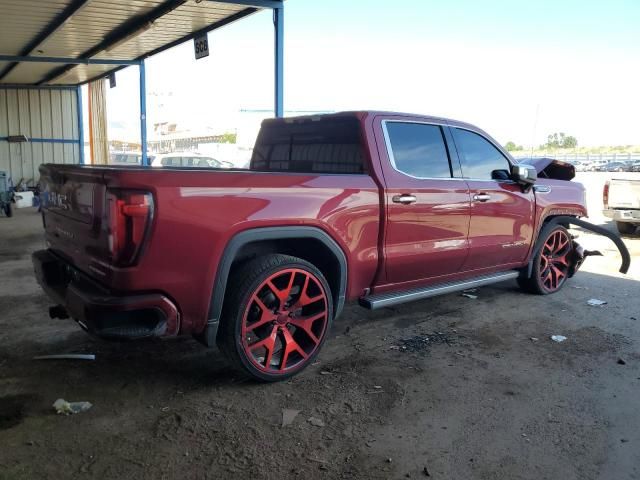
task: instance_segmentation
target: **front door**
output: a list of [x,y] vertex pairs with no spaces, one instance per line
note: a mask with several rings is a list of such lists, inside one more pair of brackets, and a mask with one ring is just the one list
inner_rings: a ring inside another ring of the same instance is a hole
[[376,122],[376,128],[382,168],[386,185],[385,193],[386,225],[384,242],[386,279],[388,284],[397,284],[413,281],[419,281],[456,273],[461,269],[468,252],[467,238],[470,216],[470,200],[467,184],[460,176],[460,168],[457,159],[449,155],[445,140],[446,126],[396,118]]
[[469,255],[463,266],[464,271],[496,267],[506,264],[524,261],[528,253],[533,233],[535,203],[533,189],[524,194],[521,186],[509,179],[511,163],[501,151],[489,140],[479,133],[460,128],[452,127],[451,129],[462,164],[462,171],[470,190],[471,202],[471,216],[469,232]]

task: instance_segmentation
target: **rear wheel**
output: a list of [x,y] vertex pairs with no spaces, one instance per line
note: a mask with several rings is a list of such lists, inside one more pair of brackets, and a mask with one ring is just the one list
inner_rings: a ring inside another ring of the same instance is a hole
[[621,222],[617,221],[616,224],[617,229],[620,234],[624,234],[629,235],[634,233],[636,229],[636,225],[632,223],[626,222]]
[[568,277],[570,267],[569,262],[574,248],[571,236],[565,227],[557,225],[543,230],[540,238],[542,243],[533,260],[533,267],[531,277],[519,279],[519,283],[522,288],[530,292],[545,295],[555,293],[563,287]]
[[332,295],[327,282],[322,273],[313,265],[299,258],[278,254],[271,254],[248,262],[239,268],[232,277],[228,286],[229,294],[225,301],[218,340],[219,346],[227,355],[233,366],[256,379],[264,381],[277,381],[285,379],[297,373],[313,362],[325,339],[333,318]]

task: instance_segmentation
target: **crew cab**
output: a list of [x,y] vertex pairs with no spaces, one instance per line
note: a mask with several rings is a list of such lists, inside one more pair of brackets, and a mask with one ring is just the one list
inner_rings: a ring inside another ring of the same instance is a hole
[[290,377],[312,362],[346,301],[358,301],[364,308],[373,309],[511,279],[529,291],[544,295],[558,292],[581,264],[584,254],[565,227],[586,214],[584,186],[572,181],[574,166],[551,159],[534,159],[519,164],[486,132],[468,123],[426,116],[366,111],[270,120],[264,121],[254,149],[249,171],[195,168],[122,168],[47,164],[40,167],[43,190],[43,219],[48,248],[33,254],[36,277],[56,304],[50,311],[51,317],[73,317],[85,330],[108,339],[191,334],[208,346],[218,345],[233,365],[259,380],[272,381]]

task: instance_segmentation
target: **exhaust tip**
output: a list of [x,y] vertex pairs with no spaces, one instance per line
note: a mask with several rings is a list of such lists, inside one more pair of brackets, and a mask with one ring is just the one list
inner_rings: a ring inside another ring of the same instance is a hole
[[51,306],[49,309],[49,315],[51,319],[68,319],[69,315],[67,311],[64,306],[60,305],[54,305],[56,306]]

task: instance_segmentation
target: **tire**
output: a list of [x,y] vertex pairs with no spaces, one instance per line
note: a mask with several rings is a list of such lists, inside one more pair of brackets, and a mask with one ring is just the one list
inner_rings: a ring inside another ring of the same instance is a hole
[[13,211],[12,206],[10,202],[7,202],[3,207],[4,212],[7,217],[12,217],[13,215]]
[[570,266],[569,262],[573,252],[573,242],[571,236],[566,228],[560,225],[551,225],[541,231],[536,247],[531,277],[527,278],[522,277],[518,279],[519,287],[528,292],[543,295],[555,293],[562,289],[569,275]]
[[636,229],[636,225],[632,223],[626,222],[618,222],[620,221],[616,222],[616,226],[619,233],[625,235],[630,235],[634,233]]
[[333,301],[330,288],[322,272],[310,263],[302,259],[282,254],[270,254],[242,264],[229,280],[217,343],[234,368],[257,380],[271,382],[284,380],[298,373],[314,361],[328,334],[333,318]]

